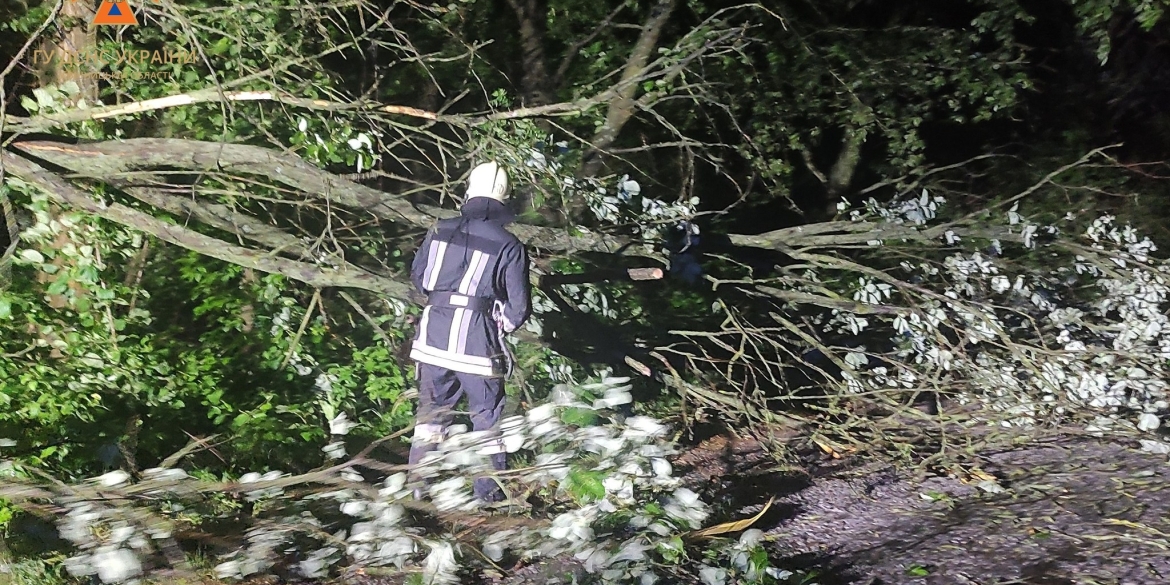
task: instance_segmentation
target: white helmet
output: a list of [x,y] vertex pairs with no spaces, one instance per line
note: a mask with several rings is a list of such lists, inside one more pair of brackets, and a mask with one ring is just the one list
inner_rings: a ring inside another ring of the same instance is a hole
[[486,197],[502,202],[507,199],[509,191],[509,185],[507,173],[499,164],[494,161],[480,164],[473,169],[468,180],[468,185],[465,198]]

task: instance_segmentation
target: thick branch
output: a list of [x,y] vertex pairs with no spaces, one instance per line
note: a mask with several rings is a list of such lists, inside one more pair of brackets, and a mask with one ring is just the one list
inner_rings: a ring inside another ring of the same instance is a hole
[[835,299],[798,291],[781,289],[762,285],[755,285],[755,290],[772,297],[791,303],[818,306],[831,309],[851,312],[857,314],[899,314],[897,309],[879,305],[867,304],[851,300]]
[[653,8],[631,53],[618,84],[618,94],[609,103],[604,123],[591,139],[591,151],[579,174],[586,177],[595,176],[600,169],[601,161],[599,154],[609,148],[614,142],[619,132],[634,114],[635,106],[634,97],[639,86],[632,82],[642,75],[654,53],[660,36],[676,5],[676,0],[659,0]]
[[273,254],[230,244],[223,241],[182,227],[167,223],[155,217],[120,204],[107,204],[96,200],[67,181],[31,161],[9,153],[0,152],[0,159],[6,172],[45,191],[56,201],[94,215],[157,237],[162,240],[211,257],[263,272],[279,274],[316,287],[343,287],[360,288],[411,302],[412,288],[408,284],[364,272],[332,269],[278,257]]
[[24,134],[45,131],[61,125],[89,120],[97,120],[137,114],[145,112],[203,103],[269,101],[314,110],[337,111],[362,110],[458,124],[467,123],[466,119],[460,116],[444,115],[407,106],[333,102],[328,100],[299,98],[276,91],[250,91],[222,92],[215,88],[128,103],[87,109],[74,109],[26,118],[7,117],[8,130],[14,134]]
[[860,160],[861,150],[866,140],[868,132],[866,128],[850,125],[845,128],[845,134],[839,154],[829,173],[827,186],[828,190],[828,198],[831,203],[843,196],[851,183]]
[[863,246],[870,243],[902,240],[923,241],[937,240],[945,236],[947,231],[952,231],[956,236],[975,238],[998,239],[1006,241],[1022,241],[1023,237],[1019,230],[1014,233],[1007,228],[985,227],[975,227],[951,224],[922,228],[904,225],[869,222],[835,221],[781,229],[756,235],[729,234],[730,243],[739,246],[788,251],[795,249],[832,248],[850,246]]
[[[337,177],[298,158],[259,147],[173,139],[137,139],[81,145],[69,145],[53,142],[18,142],[17,148],[83,175],[104,179],[135,170],[166,167],[195,171],[237,171],[272,177],[279,182],[317,196],[327,195],[339,205],[365,210],[381,218],[427,228],[438,218],[454,216],[457,212],[429,206],[412,207],[396,196]],[[997,238],[1011,241],[1020,237],[1005,230],[970,228],[953,223],[922,229],[904,225],[842,221],[792,227],[756,235],[733,234],[728,237],[733,245],[771,249],[863,245],[874,240],[907,240],[926,241],[943,237],[948,229],[961,236]],[[618,253],[627,240],[589,232],[517,224],[511,228],[526,244],[540,249],[576,252]],[[1076,166],[1099,150],[1050,174],[1039,184],[1044,184],[1062,171]],[[1009,200],[1015,200],[1038,188],[1034,187]]]
[[175,139],[159,139],[145,138],[74,145],[51,142],[18,142],[14,146],[22,151],[86,176],[103,179],[134,171],[168,168],[205,172],[244,173],[270,177],[280,183],[319,197],[326,197],[342,206],[367,210],[377,216],[396,221],[403,221],[419,226],[429,226],[435,218],[407,205],[402,205],[396,196],[337,177],[297,157],[254,146]]
[[[990,213],[990,209],[980,209],[946,223],[927,227],[870,222],[834,221],[785,228],[756,235],[744,235],[734,234],[729,236],[731,243],[738,246],[783,250],[794,248],[816,248],[863,245],[873,241],[892,240],[906,240],[927,241],[944,237],[947,231],[953,231],[957,236],[1018,241],[1022,241],[1022,234],[1003,227],[971,227],[978,219]],[[1004,200],[993,203],[990,207],[1002,207],[1029,196],[1054,180],[1057,176],[1086,163],[1093,158],[1119,145],[1112,145],[1092,150],[1077,160],[1053,170],[1032,186]]]
[[0,114],[3,118],[6,133],[13,136],[46,131],[64,124],[132,115],[145,112],[203,103],[251,102],[269,101],[312,110],[335,111],[362,111],[406,116],[458,126],[475,126],[498,120],[533,118],[579,113],[608,102],[618,96],[622,88],[633,83],[619,83],[595,95],[571,101],[527,106],[519,108],[476,115],[443,114],[408,106],[357,102],[351,103],[296,97],[275,90],[223,92],[213,88],[135,102],[85,109],[76,109],[28,117]]
[[298,238],[251,216],[234,211],[228,206],[220,204],[200,201],[166,192],[165,190],[141,187],[130,187],[123,189],[130,195],[152,206],[181,217],[190,217],[210,226],[235,235],[264,245],[274,253],[289,253],[304,259],[312,257],[309,248]]
[[834,221],[780,229],[755,235],[732,234],[728,236],[732,244],[739,246],[782,250],[786,248],[807,247],[814,248],[865,244],[869,241],[887,239],[925,239],[929,236],[925,231],[906,226],[865,222]]
[[[334,175],[299,158],[261,147],[177,139],[133,139],[75,145],[41,141],[21,141],[13,145],[20,150],[82,175],[103,180],[133,171],[167,168],[204,172],[233,172],[259,175],[317,197],[327,197],[336,204],[353,209],[365,210],[377,217],[426,229],[437,219],[455,216],[459,212],[432,206],[413,206],[401,196],[371,188]],[[528,245],[543,249],[585,252],[616,253],[629,243],[626,239],[596,233],[562,230],[526,225],[517,225],[511,230]]]

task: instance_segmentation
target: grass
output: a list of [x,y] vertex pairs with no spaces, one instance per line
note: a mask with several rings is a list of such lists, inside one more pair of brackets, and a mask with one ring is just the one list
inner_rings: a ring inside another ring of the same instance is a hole
[[61,558],[52,558],[44,559],[38,558],[14,560],[6,557],[0,559],[0,585],[73,585],[77,581],[66,573]]

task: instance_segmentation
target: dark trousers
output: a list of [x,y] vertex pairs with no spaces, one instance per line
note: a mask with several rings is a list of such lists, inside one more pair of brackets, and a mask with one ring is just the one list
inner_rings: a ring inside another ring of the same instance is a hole
[[[470,415],[474,431],[494,431],[502,413],[505,399],[503,378],[493,378],[458,372],[428,364],[418,363],[419,397],[415,423],[415,431],[409,458],[410,466],[416,465],[428,452],[434,450],[452,421],[455,406],[464,394],[468,399]],[[496,500],[502,493],[493,478],[483,477],[474,479],[474,492],[477,497],[487,500]],[[495,470],[504,470],[506,466],[506,455],[500,442],[499,452],[490,455],[492,465]]]

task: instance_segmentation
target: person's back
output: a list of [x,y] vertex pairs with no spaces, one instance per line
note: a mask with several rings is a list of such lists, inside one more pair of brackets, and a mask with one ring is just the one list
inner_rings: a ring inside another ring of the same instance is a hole
[[440,221],[420,250],[412,274],[415,286],[430,298],[419,322],[418,335],[412,349],[412,359],[462,372],[488,376],[500,375],[507,368],[497,334],[499,324],[508,333],[527,320],[529,305],[528,261],[524,248],[517,238],[503,227],[512,218],[503,204],[490,198],[472,198],[463,205],[461,217]]
[[[415,258],[411,274],[415,287],[429,297],[420,319],[410,356],[419,363],[419,407],[416,417],[415,445],[411,452],[411,464],[415,464],[442,439],[450,419],[450,410],[464,393],[468,396],[475,430],[492,430],[503,409],[503,378],[513,366],[503,337],[523,324],[530,314],[530,290],[527,253],[520,241],[503,227],[513,219],[503,202],[507,191],[506,175],[496,164],[489,162],[474,169],[460,217],[439,221],[426,237]],[[491,481],[482,478],[475,481],[477,495],[484,500],[498,499]],[[504,469],[503,443],[492,458],[496,469]]]

